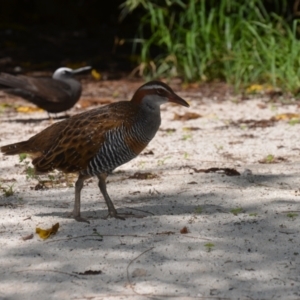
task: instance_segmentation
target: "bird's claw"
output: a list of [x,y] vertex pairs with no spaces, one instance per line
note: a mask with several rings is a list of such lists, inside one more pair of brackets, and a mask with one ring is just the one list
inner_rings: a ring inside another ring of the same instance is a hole
[[78,215],[74,214],[74,211],[71,212],[67,213],[66,212],[67,217],[73,218],[77,221],[80,222],[84,222],[90,224],[90,222],[86,219],[80,216],[80,214]]
[[103,218],[103,219],[114,218],[122,220],[125,220],[127,218],[133,218],[131,217],[138,218],[142,218],[145,216],[134,215],[136,214],[130,213],[126,213],[120,214],[116,212],[118,211],[109,211],[106,217]]
[[124,216],[123,218],[120,214],[118,214],[116,210],[112,210],[114,211],[108,211],[108,214],[102,219],[108,219],[110,216],[110,218],[114,218],[122,220],[125,220]]
[[75,220],[79,222],[84,222],[90,224],[90,222],[86,219],[79,216],[80,217],[74,217]]

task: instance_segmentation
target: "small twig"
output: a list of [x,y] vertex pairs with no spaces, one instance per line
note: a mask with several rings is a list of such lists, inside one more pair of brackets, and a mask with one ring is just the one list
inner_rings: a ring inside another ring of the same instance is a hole
[[127,275],[127,279],[130,287],[135,294],[145,296],[149,295],[150,297],[150,294],[141,294],[135,291],[135,290],[131,282],[129,274],[129,268],[132,263],[146,253],[150,251],[156,247],[151,247],[140,254],[132,260],[131,260],[127,266],[126,271]]
[[[135,261],[143,255],[148,252],[155,248],[156,247],[151,247],[140,254],[132,260],[131,260],[127,266],[126,270],[127,276],[127,280],[130,287],[133,292],[137,295],[155,299],[158,297],[160,298],[164,297],[165,298],[177,298],[177,297],[181,298],[183,296],[181,295],[177,295],[159,294],[157,295],[148,293],[146,294],[138,293],[134,288],[130,279],[129,272],[129,268],[134,261]],[[208,296],[210,297],[187,297],[191,299],[197,298],[195,299],[208,299],[223,300],[227,300],[230,298],[222,297],[213,297]]]
[[3,207],[9,206],[14,208],[24,206],[22,204],[18,204],[8,203],[1,203],[0,206],[5,206]]
[[145,211],[140,209],[129,207],[124,207],[131,210],[134,210],[146,213],[153,215],[155,214],[148,211]]
[[[54,242],[70,240],[79,238],[94,237],[95,237],[95,240],[97,240],[99,239],[99,235],[93,234],[91,235],[85,235],[73,237],[57,239],[53,240],[46,241],[45,243],[50,243]],[[149,236],[145,236],[131,235],[124,235],[120,234],[112,235],[104,235],[99,233],[101,236],[106,237],[130,237],[145,238],[149,238]]]
[[198,239],[209,241],[211,241],[211,239],[200,237],[192,236],[188,234],[182,235],[183,234],[178,234],[174,232],[170,231],[166,231],[166,232],[148,233],[153,236],[162,235],[167,235],[180,236],[180,238],[185,237],[189,238]]
[[[122,298],[136,299],[135,298],[136,296],[140,297],[141,296],[154,299],[168,298],[177,299],[177,298],[181,299],[190,300],[194,299],[203,300],[230,300],[230,298],[227,298],[215,296],[203,296],[205,297],[193,296],[174,295],[162,294],[153,295],[143,294],[139,294],[135,295],[131,294],[127,295],[128,294],[122,294]],[[94,300],[99,299],[114,298],[120,299],[120,295],[110,294],[104,294],[100,296],[95,295],[83,297],[76,297],[73,299],[80,300],[89,300],[93,299]]]
[[257,186],[264,187],[271,189],[275,189],[286,190],[291,190],[292,188],[290,186],[286,187],[281,187],[271,186],[263,184],[258,183],[254,181],[252,182],[250,182]]
[[183,237],[197,239],[203,239],[201,240],[211,241],[211,239],[199,237],[197,237],[189,235],[184,235],[180,234],[180,237]]
[[58,273],[71,276],[73,277],[80,278],[79,276],[74,274],[60,271],[54,270],[38,269],[24,269],[26,270],[21,270],[12,272],[12,273],[16,273],[31,272],[49,272]]

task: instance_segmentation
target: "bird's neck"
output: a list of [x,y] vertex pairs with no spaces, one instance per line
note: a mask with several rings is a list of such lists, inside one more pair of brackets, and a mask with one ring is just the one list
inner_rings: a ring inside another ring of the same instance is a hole
[[81,94],[82,89],[81,86],[80,81],[79,83],[76,79],[70,78],[60,78],[62,79],[58,79],[58,80],[63,82],[69,85],[70,88],[68,92],[69,92],[71,97],[75,99],[74,100],[76,99],[76,101],[78,100]]
[[139,110],[136,117],[136,121],[134,124],[133,129],[141,133],[141,134],[144,138],[145,141],[149,142],[155,135],[161,123],[160,108],[159,106],[155,107],[150,107],[144,106],[139,109]]

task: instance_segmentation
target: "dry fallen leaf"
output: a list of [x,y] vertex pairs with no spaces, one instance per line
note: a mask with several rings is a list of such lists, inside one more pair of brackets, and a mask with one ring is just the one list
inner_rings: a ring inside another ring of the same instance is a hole
[[175,232],[169,231],[165,231],[163,232],[157,232],[156,235],[170,235],[175,234]]
[[300,118],[300,114],[292,113],[281,113],[283,114],[278,114],[275,116],[274,117],[275,120],[285,120],[298,119]]
[[17,113],[18,112],[27,113],[39,112],[43,112],[44,110],[38,107],[24,106],[20,106],[16,108]]
[[187,234],[189,232],[187,227],[185,225],[180,231],[181,234]]
[[199,172],[208,173],[217,173],[224,174],[228,176],[238,176],[241,174],[238,171],[232,168],[215,168],[201,169],[191,168],[197,173],[201,173]]
[[36,233],[39,234],[40,238],[45,239],[50,238],[48,237],[52,234],[56,234],[56,231],[57,233],[59,227],[59,223],[56,223],[56,224],[51,227],[53,228],[46,229],[36,228]]
[[145,180],[149,179],[158,178],[158,175],[148,172],[144,173],[137,172],[135,173],[133,174],[135,175],[129,176],[129,179],[136,179]]
[[280,156],[276,157],[272,155],[267,155],[266,157],[258,161],[259,163],[263,164],[267,164],[280,163],[285,161],[289,161],[285,158]]
[[250,86],[246,89],[246,93],[253,93],[262,92],[264,89],[262,85],[256,84],[254,84]]
[[248,94],[259,93],[271,92],[276,90],[276,88],[270,85],[253,84],[246,89],[246,93]]
[[150,151],[144,152],[140,155],[154,155],[154,153],[151,149]]
[[84,272],[72,272],[78,275],[97,275],[102,274],[102,272],[100,269],[99,271],[95,270],[88,270]]
[[243,120],[241,119],[235,122],[230,122],[230,124],[236,126],[250,128],[248,129],[257,128],[264,128],[272,126],[274,126],[276,120],[273,118],[268,119],[256,120],[249,119],[247,120]]
[[170,133],[176,132],[176,129],[172,128],[163,129],[161,128],[160,127],[159,131]]
[[173,120],[179,120],[184,121],[188,120],[197,119],[203,116],[200,115],[200,114],[192,112],[188,112],[183,115],[180,115],[176,113],[175,112]]
[[91,71],[91,73],[92,77],[97,80],[100,80],[101,78],[101,74],[94,69]]
[[198,127],[184,127],[183,130],[186,131],[196,131],[201,129]]
[[22,240],[25,241],[33,238],[33,234],[32,234],[22,237]]
[[262,103],[259,103],[258,102],[257,107],[261,109],[266,109],[268,106],[266,104]]

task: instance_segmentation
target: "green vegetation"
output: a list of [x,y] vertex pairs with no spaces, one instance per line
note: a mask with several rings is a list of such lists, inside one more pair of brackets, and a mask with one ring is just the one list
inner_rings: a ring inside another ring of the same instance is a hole
[[288,213],[287,216],[289,218],[294,219],[299,216],[298,215],[297,213],[290,212],[292,213]]
[[187,134],[183,135],[182,141],[183,140],[188,140],[192,139],[192,135],[190,134]]
[[267,84],[297,94],[300,86],[300,41],[295,37],[299,29],[299,20],[286,20],[283,16],[287,15],[287,0],[274,0],[270,6],[270,1],[256,0],[243,1],[237,0],[189,0],[185,1],[177,0],[166,0],[162,1],[154,0],[126,0],[122,5],[121,19],[133,11],[142,14],[136,39],[134,41],[134,49],[140,49],[140,74],[147,78],[181,76],[186,81],[196,81],[223,80],[236,86],[245,88],[252,84]]
[[171,156],[168,156],[160,160],[158,160],[157,165],[160,166],[165,164],[166,160],[171,158]]
[[96,229],[93,229],[93,234],[99,236],[97,237],[103,238],[103,234],[102,236]]
[[23,164],[25,167],[26,178],[27,180],[31,179],[35,179],[39,180],[39,178],[35,173],[35,172],[34,168],[30,166],[30,160],[27,160],[28,156],[26,153],[22,153],[20,154],[19,155],[19,162]]
[[206,248],[207,252],[211,252],[213,248],[215,245],[212,243],[208,243],[204,245]]
[[296,118],[297,119],[293,119],[288,122],[290,126],[291,124],[292,126],[300,123],[300,119]]
[[19,153],[19,157],[20,165],[24,166],[24,172],[26,175],[26,180],[35,180],[39,181],[35,188],[38,189],[48,188],[50,187],[54,188],[55,186],[59,185],[64,182],[66,182],[67,186],[71,187],[73,183],[69,183],[67,174],[65,174],[62,172],[55,172],[45,175],[40,176],[36,174],[34,167],[32,166],[28,155],[24,153],[20,154]]
[[23,153],[19,154],[19,161],[20,163],[24,161],[27,157],[27,154],[26,153]]
[[257,213],[249,213],[249,216],[251,217],[255,217],[259,214]]
[[215,143],[214,147],[215,147],[217,151],[223,150],[224,146],[223,148],[223,145],[216,145]]
[[200,206],[199,206],[195,208],[194,212],[197,214],[201,214],[203,212],[203,208]]
[[266,156],[268,157],[265,158],[265,160],[266,163],[270,163],[274,162],[275,157],[273,156],[275,155],[270,154]]
[[27,165],[25,170],[26,174],[26,178],[27,180],[32,179],[38,179],[38,177],[35,173],[35,171],[33,167]]
[[230,212],[235,215],[237,215],[243,212],[243,209],[239,207],[240,208],[231,209],[231,211]]
[[6,197],[10,197],[10,196],[14,195],[14,191],[13,188],[14,184],[10,185],[6,185],[6,187],[2,185],[0,185],[0,189],[3,191],[3,195]]

